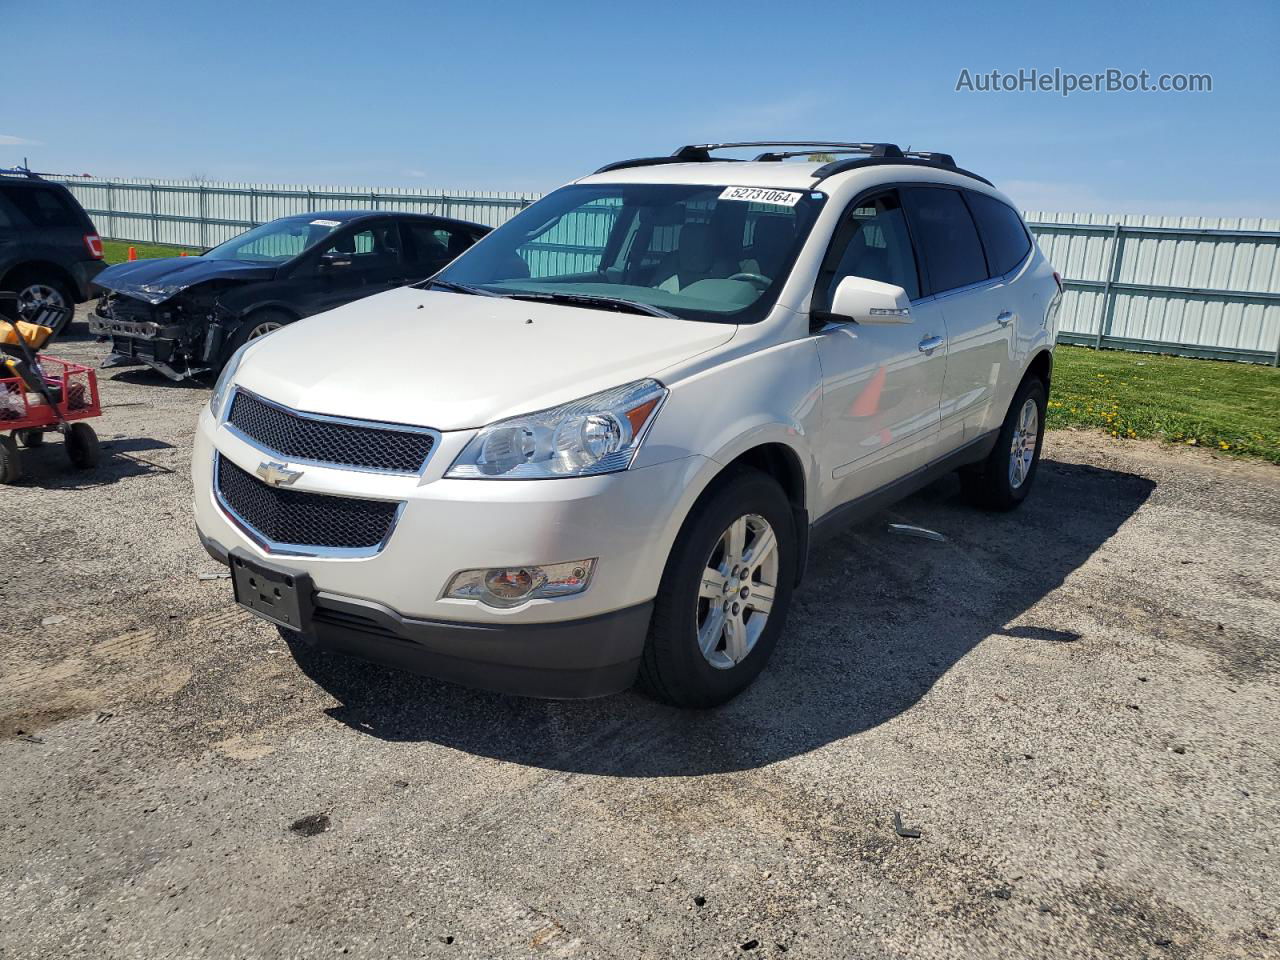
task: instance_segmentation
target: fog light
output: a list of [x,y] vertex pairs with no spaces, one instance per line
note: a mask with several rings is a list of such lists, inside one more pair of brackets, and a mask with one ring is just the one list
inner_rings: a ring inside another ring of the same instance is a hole
[[446,598],[477,600],[493,607],[512,607],[533,599],[542,599],[566,596],[582,592],[588,585],[594,568],[595,558],[562,563],[501,568],[466,570],[455,575],[446,591]]

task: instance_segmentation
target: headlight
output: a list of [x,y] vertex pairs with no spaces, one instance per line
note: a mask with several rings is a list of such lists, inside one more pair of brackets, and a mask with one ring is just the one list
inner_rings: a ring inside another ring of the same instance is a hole
[[604,474],[627,469],[668,390],[654,380],[641,380],[574,401],[558,407],[494,423],[484,428],[470,441],[447,472],[446,477],[484,479],[533,479]]
[[210,410],[216,420],[220,420],[223,412],[222,408],[229,393],[232,382],[242,359],[244,352],[252,343],[247,343],[238,349],[229,359],[216,381],[209,399]]

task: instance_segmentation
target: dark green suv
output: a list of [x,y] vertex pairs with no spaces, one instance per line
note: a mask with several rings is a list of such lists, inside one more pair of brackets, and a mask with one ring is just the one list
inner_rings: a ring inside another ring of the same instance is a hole
[[[42,304],[70,308],[89,299],[92,281],[104,267],[102,242],[90,218],[66,187],[43,179],[26,169],[0,170],[0,289],[17,292],[23,313],[34,313]],[[68,310],[56,336],[70,321],[71,314]]]

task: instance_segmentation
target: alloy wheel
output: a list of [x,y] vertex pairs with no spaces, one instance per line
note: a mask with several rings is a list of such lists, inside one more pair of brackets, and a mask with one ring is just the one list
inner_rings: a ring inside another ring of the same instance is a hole
[[281,328],[283,324],[273,321],[264,321],[254,326],[250,331],[246,339],[251,340],[265,336],[274,331]]
[[1039,419],[1038,406],[1033,398],[1028,398],[1021,409],[1012,437],[1009,466],[1009,481],[1012,488],[1017,489],[1023,484],[1030,472],[1035,454],[1039,429]]
[[779,548],[776,533],[765,518],[757,514],[746,514],[736,519],[721,535],[707,560],[699,588],[696,616],[698,646],[703,656],[712,667],[728,670],[742,662],[750,653],[762,634],[773,605],[778,580]]
[[32,316],[42,307],[66,308],[68,305],[62,293],[54,287],[41,283],[32,283],[19,292],[19,308],[25,316]]

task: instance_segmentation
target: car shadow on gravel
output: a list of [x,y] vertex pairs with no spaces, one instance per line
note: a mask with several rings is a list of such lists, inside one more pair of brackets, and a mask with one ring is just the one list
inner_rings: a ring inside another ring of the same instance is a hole
[[[591,702],[549,702],[487,694],[302,647],[293,650],[301,669],[339,702],[328,715],[352,729],[389,741],[430,741],[474,754],[540,768],[615,776],[683,776],[751,769],[792,757],[873,728],[914,706],[961,657],[994,634],[1042,647],[1090,640],[1051,623],[1015,622],[1077,569],[1148,499],[1156,484],[1142,476],[1044,460],[1033,495],[1019,510],[1003,514],[982,513],[960,502],[957,481],[950,477],[814,550],[805,584],[796,593],[788,628],[770,664],[755,685],[727,706],[706,712],[669,708],[633,692]],[[945,533],[943,543],[888,534],[889,520],[910,522]]]

